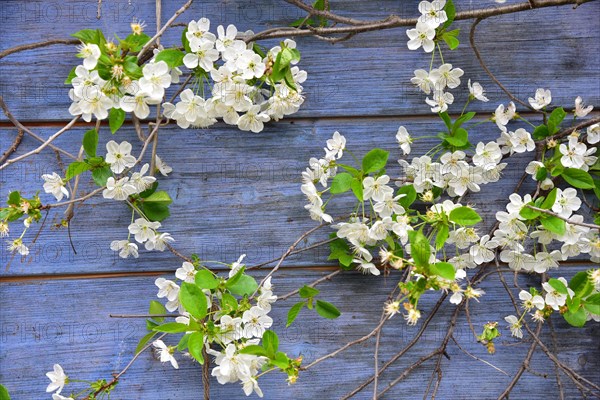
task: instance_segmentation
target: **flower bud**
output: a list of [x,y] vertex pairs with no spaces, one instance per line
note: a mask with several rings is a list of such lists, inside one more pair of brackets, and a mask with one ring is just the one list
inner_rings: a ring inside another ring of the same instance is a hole
[[541,182],[540,187],[543,190],[550,190],[554,188],[554,184],[552,180],[551,179],[547,177]]

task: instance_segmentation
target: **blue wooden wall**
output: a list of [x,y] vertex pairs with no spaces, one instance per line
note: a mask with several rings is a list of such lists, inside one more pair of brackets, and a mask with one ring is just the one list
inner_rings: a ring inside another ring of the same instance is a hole
[[[165,227],[177,239],[176,246],[183,254],[198,253],[202,258],[232,262],[243,252],[251,265],[277,257],[302,233],[314,225],[303,209],[304,199],[299,189],[300,175],[310,157],[320,154],[325,141],[337,129],[347,137],[348,145],[360,155],[376,145],[397,152],[393,136],[401,123],[417,136],[434,134],[440,126],[410,81],[414,70],[430,62],[424,53],[407,51],[404,29],[367,33],[335,45],[309,38],[297,40],[308,75],[305,104],[295,116],[269,125],[259,134],[244,133],[220,123],[206,130],[182,130],[174,125],[160,131],[159,155],[175,169],[169,179],[160,179],[175,201]],[[65,229],[45,229],[28,258],[11,257],[3,243],[0,252],[0,382],[8,387],[15,399],[42,399],[48,382],[44,374],[59,362],[70,375],[83,379],[107,378],[126,364],[145,328],[142,320],[108,318],[110,313],[143,313],[156,293],[154,278],[171,275],[181,262],[170,253],[142,253],[139,259],[120,260],[109,248],[110,241],[123,237],[130,216],[126,209],[96,197],[77,208],[71,228],[78,254],[72,253]],[[600,107],[600,2],[578,7],[551,8],[492,18],[481,23],[476,37],[483,56],[501,81],[523,100],[532,95],[537,87],[551,88],[554,104],[570,108],[579,94],[590,104]],[[294,299],[278,303],[273,313],[284,350],[311,360],[365,334],[377,324],[382,304],[395,280],[345,272],[321,287],[324,298],[339,306],[344,315],[333,322],[302,314],[297,324],[285,330],[283,320]],[[107,35],[126,33],[134,16],[154,27],[154,0],[103,0],[101,20],[96,20],[96,1],[4,0],[0,2],[0,51],[15,45],[62,37],[84,28],[102,28]],[[67,88],[61,83],[77,60],[73,46],[54,46],[10,56],[0,61],[0,92],[18,120],[46,138],[69,120]],[[493,357],[473,338],[462,316],[454,335],[464,349],[508,372],[508,377],[466,355],[451,342],[442,364],[444,373],[438,398],[483,399],[498,397],[519,367],[530,343],[514,339],[505,329]],[[260,380],[267,399],[331,399],[341,397],[373,374],[373,339],[301,374],[297,384],[288,387],[283,376],[270,374]],[[202,397],[201,370],[185,360],[178,371],[158,362],[147,352],[123,378],[113,399],[192,399]],[[206,15],[215,25],[233,23],[240,29],[258,30],[287,24],[303,14],[282,1],[223,0],[216,2],[198,1],[180,20],[186,22]],[[595,383],[600,383],[599,326],[575,330],[556,317],[558,358]],[[288,259],[273,281],[278,295],[286,293],[333,271],[335,265],[327,261],[327,249],[319,248]],[[15,189],[41,187],[40,175],[58,169],[55,153],[47,151],[0,171],[0,198]],[[465,70],[465,77],[481,82],[492,101],[472,105],[485,119],[506,96],[485,75],[468,45],[469,20],[458,24],[463,29],[460,48],[446,55],[448,61]],[[553,365],[543,353],[536,353],[530,367],[513,392],[518,399],[559,398]],[[493,216],[511,192],[529,157],[511,157],[504,182],[490,185],[470,200],[483,212],[487,228],[495,222]],[[415,16],[418,1],[371,1],[347,0],[330,2],[338,13],[357,18],[381,18],[390,14]],[[381,388],[391,381],[406,367],[439,344],[454,306],[446,302],[419,344],[381,376]],[[490,278],[481,286],[487,293],[481,303],[472,306],[473,323],[479,326],[490,320],[501,320],[513,311],[497,278]],[[419,327],[407,327],[401,318],[395,318],[384,328],[379,360],[383,363],[409,342]],[[435,365],[426,363],[388,393],[386,399],[420,398]],[[82,123],[55,142],[73,153],[87,125]],[[0,152],[9,148],[17,130],[0,114]],[[243,398],[241,387],[212,383],[213,398]],[[583,261],[567,263],[557,272],[568,277],[590,266]],[[132,141],[135,154],[141,147],[128,123],[118,134],[118,139]],[[495,5],[492,1],[458,1],[458,10]],[[479,140],[492,140],[499,133],[485,124],[476,134]],[[163,21],[171,15],[183,1],[163,1]],[[580,398],[577,388],[563,376],[566,398]],[[26,135],[17,155],[33,149],[38,144]],[[181,31],[175,29],[164,35],[163,44],[176,43]],[[426,314],[438,300],[436,294],[427,295],[422,307]],[[432,144],[426,140],[416,143],[414,153],[420,154]],[[101,127],[101,144],[112,139],[107,127]],[[61,212],[51,212],[48,227],[61,220]],[[309,240],[308,244],[324,239],[329,232],[324,231]],[[355,398],[371,398],[370,386]],[[537,284],[535,278],[524,279],[521,284]],[[455,103],[464,102],[464,92]]]

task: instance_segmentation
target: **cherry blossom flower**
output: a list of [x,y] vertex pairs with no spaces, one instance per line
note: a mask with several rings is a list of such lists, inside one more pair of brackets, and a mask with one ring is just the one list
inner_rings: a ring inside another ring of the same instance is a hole
[[523,338],[522,325],[518,318],[517,317],[513,315],[508,315],[510,316],[505,317],[505,321],[510,324],[509,327],[511,331],[512,336],[521,339]]
[[45,182],[43,186],[45,192],[51,194],[55,197],[57,201],[61,201],[64,196],[69,197],[69,193],[65,186],[63,179],[55,172],[51,174],[43,174],[42,178]]
[[463,69],[457,68],[453,68],[452,64],[446,63],[437,68],[431,71],[430,78],[434,83],[436,91],[443,91],[447,87],[451,89],[458,87],[460,84],[460,78],[464,73]]
[[506,108],[502,103],[497,107],[494,114],[494,120],[499,128],[503,131],[507,129],[505,127],[508,123],[511,120],[515,117],[516,113],[516,107],[514,103],[510,102]]
[[53,370],[45,374],[52,382],[46,387],[46,392],[51,392],[56,391],[55,394],[60,394],[64,387],[68,382],[68,377],[64,372],[62,367],[58,364],[54,364]]
[[10,253],[17,251],[20,255],[25,256],[29,255],[29,249],[23,242],[21,238],[17,238],[17,239],[8,242],[9,244],[8,249]]
[[550,306],[555,310],[559,310],[559,308],[565,305],[568,296],[573,297],[574,293],[569,287],[568,289],[568,284],[565,278],[561,277],[557,279],[562,282],[567,288],[568,294],[560,293],[555,289],[547,282],[542,283],[542,286],[546,292],[545,299],[545,303]]
[[529,98],[528,101],[531,106],[536,110],[540,110],[550,104],[552,99],[551,92],[552,91],[540,88],[536,89],[535,98]]
[[172,172],[172,168],[166,163],[157,155],[156,154],[155,161],[155,166],[157,171],[161,173],[161,175],[165,176],[169,176],[167,175]]
[[404,155],[410,154],[411,150],[411,145],[413,141],[413,140],[408,132],[404,126],[400,126],[397,132],[396,136],[396,140],[400,146],[402,150]]
[[595,144],[599,142],[600,140],[600,123],[595,123],[597,124],[592,125],[587,128],[587,140],[589,144]]
[[160,228],[161,224],[157,221],[153,222],[149,221],[144,218],[138,218],[128,226],[129,233],[134,235],[135,239],[138,243],[143,243],[148,240],[154,239],[156,235],[156,230]]
[[579,95],[575,100],[575,104],[574,115],[577,117],[582,118],[588,115],[593,109],[593,105],[585,106],[581,97]]
[[149,63],[144,66],[142,70],[144,76],[139,81],[140,89],[149,94],[150,97],[160,99],[164,96],[164,92],[166,88],[170,87],[171,83],[171,76],[169,73],[169,67],[165,61],[158,61],[160,62]]
[[99,59],[101,55],[101,51],[98,45],[89,43],[82,45],[78,47],[79,52],[78,57],[83,58],[83,65],[86,69],[91,70],[95,68]]
[[381,202],[385,200],[386,196],[393,195],[393,189],[386,184],[390,181],[389,175],[382,175],[376,179],[369,176],[363,179],[363,185],[363,200],[373,199],[374,201]]
[[244,324],[243,332],[243,336],[247,338],[258,337],[262,337],[266,329],[270,328],[273,322],[272,318],[268,316],[265,310],[257,306],[253,306],[248,310],[243,313],[242,320]]
[[187,262],[183,262],[182,266],[176,270],[175,275],[179,280],[185,281],[189,283],[194,283],[195,281],[195,276],[197,272],[193,264],[189,262],[185,261]]
[[179,367],[178,363],[173,354],[175,348],[168,346],[161,340],[154,340],[153,345],[157,350],[160,357],[160,361],[164,363],[165,362],[170,362],[173,368],[178,369]]
[[431,79],[428,72],[422,69],[418,69],[414,71],[414,77],[410,81],[426,94],[430,94],[432,89],[434,87],[434,83]]
[[435,44],[433,40],[435,36],[435,29],[428,24],[418,21],[415,28],[407,30],[406,33],[410,40],[408,41],[407,45],[410,50],[415,50],[422,46],[425,52],[430,53],[434,50]]
[[345,148],[346,144],[346,138],[337,131],[335,131],[332,138],[328,139],[326,143],[327,147],[324,149],[326,153],[326,158],[331,159],[339,159],[343,156],[343,152]]
[[431,110],[432,112],[437,113],[445,112],[448,108],[454,101],[454,97],[451,93],[447,92],[439,91],[435,91],[433,95],[433,99],[426,98],[426,103],[432,107]]
[[110,167],[112,171],[118,174],[122,172],[127,168],[131,168],[135,165],[136,161],[135,157],[130,154],[132,147],[130,143],[126,141],[124,141],[119,144],[112,140],[106,144],[107,154],[105,158],[106,162],[110,164]]
[[419,11],[422,15],[418,19],[419,23],[423,23],[428,25],[434,29],[448,20],[448,18],[444,9],[447,0],[434,0],[430,2],[428,1],[421,1],[418,6]]
[[482,86],[477,82],[473,82],[473,84],[471,84],[471,80],[469,78],[468,83],[468,87],[470,94],[470,98],[479,100],[483,102],[487,102],[490,100],[485,96],[485,92]]
[[584,157],[588,148],[583,143],[579,142],[576,137],[570,137],[567,145],[560,143],[559,150],[562,155],[561,160],[561,164],[568,168],[581,168],[585,165],[585,161]]
[[139,257],[137,244],[133,243],[128,240],[121,240],[119,241],[112,241],[110,246],[111,250],[115,251],[119,251],[119,256],[122,258],[127,258],[132,255],[135,259]]

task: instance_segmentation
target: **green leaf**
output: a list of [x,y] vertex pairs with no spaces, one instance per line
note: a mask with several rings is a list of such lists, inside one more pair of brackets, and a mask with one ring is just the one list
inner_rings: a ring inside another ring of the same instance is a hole
[[191,335],[187,333],[183,335],[177,345],[176,348],[178,351],[182,352],[188,348],[188,341],[190,336]]
[[94,169],[92,172],[92,177],[94,181],[97,185],[101,187],[106,185],[108,178],[113,176],[112,172],[109,166],[105,166],[103,167]]
[[566,295],[568,294],[568,292],[567,288],[563,282],[557,279],[553,278],[550,278],[548,282],[558,293]]
[[540,220],[543,227],[549,231],[557,234],[558,235],[563,235],[566,231],[566,225],[565,221],[559,218],[554,216],[544,215]]
[[452,0],[448,0],[445,5],[444,10],[446,13],[448,20],[443,24],[442,29],[446,29],[447,28],[451,25],[454,20],[456,12],[456,10]]
[[72,81],[76,76],[75,69],[76,71],[77,66],[76,66],[72,68],[64,82],[64,84],[66,84],[68,85],[72,83]]
[[167,192],[163,191],[158,191],[153,193],[149,196],[144,199],[144,203],[152,203],[164,205],[170,205],[172,202],[172,200]]
[[155,181],[150,187],[142,192],[138,193],[141,198],[146,198],[156,191],[157,188],[159,184],[158,181]]
[[583,327],[587,319],[587,315],[583,307],[580,307],[574,312],[570,310],[563,314],[564,319],[571,325],[577,327]]
[[[569,283],[569,288],[571,288],[577,297],[585,297],[591,293],[593,289],[593,285],[589,282],[588,273],[585,271],[581,271],[576,274],[571,279]],[[600,296],[598,296],[599,301],[600,300]]]
[[320,292],[318,289],[308,286],[304,285],[303,287],[299,289],[299,296],[306,299],[317,296]]
[[89,44],[94,44],[98,45],[102,44],[102,40],[106,41],[105,40],[103,34],[98,30],[88,29],[84,29],[70,35],[80,40],[84,43]]
[[452,130],[452,121],[450,117],[447,112],[441,112],[443,113],[439,113],[440,118],[442,119],[448,130],[448,132],[451,132]]
[[69,180],[78,175],[86,171],[91,169],[91,166],[85,162],[79,161],[75,161],[68,166],[66,173],[65,180]]
[[416,265],[422,267],[427,267],[429,264],[429,260],[431,252],[430,244],[428,240],[421,231],[409,231],[408,233],[410,244],[411,254],[414,260]]
[[112,108],[111,109],[109,113],[109,126],[112,134],[115,134],[118,129],[122,126],[125,120],[126,113],[122,109]]
[[286,328],[290,326],[295,320],[297,317],[299,313],[305,305],[307,303],[303,302],[299,302],[292,306],[288,312],[287,319]]
[[169,217],[170,213],[168,206],[162,204],[152,203],[144,203],[142,206],[142,210],[145,215],[149,220],[154,221],[162,221],[168,217]]
[[251,276],[244,274],[242,274],[235,284],[230,285],[226,285],[230,292],[239,296],[250,295],[256,291],[258,287],[256,280]]
[[351,189],[352,182],[354,178],[351,174],[347,173],[338,173],[334,178],[331,184],[330,193],[335,194],[343,193]]
[[271,358],[269,361],[270,363],[284,371],[289,368],[290,364],[290,360],[285,353],[281,352],[277,352],[275,358]]
[[245,267],[241,266],[243,267],[239,268],[237,272],[225,282],[225,287],[229,287],[235,285],[241,278],[241,277],[244,273]]
[[543,181],[547,176],[548,171],[547,170],[544,166],[537,171],[537,172],[535,176],[535,180],[539,181]]
[[[167,311],[163,304],[155,300],[150,301],[149,310],[149,314],[154,315],[160,315],[165,314],[168,312]],[[165,317],[152,317],[155,321],[160,322],[158,323],[163,322],[164,318]]]
[[600,306],[600,293],[596,293],[590,296],[585,299],[585,303],[588,304],[593,305]]
[[238,303],[235,297],[228,293],[222,293],[221,296],[221,309],[226,312],[228,313],[234,311],[238,309]]
[[144,347],[157,333],[156,331],[152,331],[143,336],[138,343],[135,349],[134,353],[136,354],[140,352]]
[[327,260],[339,260],[340,264],[344,267],[350,267],[353,259],[350,249],[346,241],[338,238],[330,243],[330,254]]
[[594,184],[593,180],[591,176],[588,172],[578,169],[574,168],[566,168],[561,175],[565,181],[575,188],[584,189],[594,189]]
[[533,132],[533,138],[536,140],[540,140],[550,136],[550,133],[547,126],[543,124],[536,127]]
[[413,184],[407,184],[400,187],[397,193],[400,194],[404,194],[407,195],[399,199],[399,204],[406,209],[407,209],[413,204],[417,197],[417,193]]
[[187,342],[188,351],[200,364],[204,364],[204,359],[202,354],[204,346],[204,336],[202,332],[194,332],[190,334]]
[[437,231],[435,243],[436,247],[436,251],[442,249],[445,243],[449,236],[449,228],[447,224],[444,224],[440,225]]
[[442,38],[444,41],[448,46],[450,50],[454,50],[455,49],[459,46],[460,42],[454,35],[449,34],[449,32],[445,32],[442,36]]
[[134,34],[129,34],[125,39],[121,41],[121,45],[124,50],[129,50],[133,52],[139,52],[143,47],[151,38],[144,33],[138,35]]
[[[519,213],[521,217],[525,218],[526,220],[530,220],[538,218],[542,213],[536,210],[534,210],[526,206],[524,206]],[[528,205],[533,205],[532,202],[529,202]]]
[[375,148],[367,153],[364,157],[362,161],[362,171],[366,174],[378,171],[382,169],[386,166],[389,155],[389,152],[378,148]]
[[458,128],[453,134],[452,136],[447,136],[445,137],[445,141],[451,145],[457,147],[461,147],[467,145],[468,141],[468,132],[463,128]]
[[203,269],[205,270],[200,270],[196,272],[195,279],[195,284],[199,287],[203,289],[216,289],[219,285],[219,280],[215,278],[214,274],[210,271]]
[[137,58],[136,61],[130,60],[127,61],[123,63],[123,65],[124,69],[128,76],[135,80],[140,78],[144,76],[143,75],[142,69],[137,63]]
[[184,332],[190,330],[189,326],[185,324],[174,322],[170,322],[154,327],[154,331],[160,332],[173,333],[179,333]]
[[474,112],[467,112],[456,120],[452,128],[452,131],[455,131],[463,125],[464,123],[469,121],[475,117],[476,113]]
[[200,320],[204,318],[207,314],[207,301],[205,295],[200,288],[193,284],[187,282],[183,282],[180,289],[179,296],[181,303],[188,312],[197,319]]
[[559,129],[560,125],[566,116],[566,113],[562,107],[557,107],[559,108],[554,109],[548,119],[547,126],[550,134],[555,134]]
[[554,188],[546,197],[542,204],[541,204],[540,208],[548,210],[551,209],[554,204],[556,200],[557,192],[557,188]]
[[337,165],[347,171],[354,177],[360,177],[360,171],[353,167],[345,164],[337,163]]
[[266,330],[263,335],[262,340],[263,346],[270,358],[274,358],[278,350],[279,344],[279,340],[275,332],[271,330]]
[[86,154],[90,157],[96,157],[96,154],[98,142],[98,134],[96,129],[91,129],[86,132],[83,137],[82,143]]
[[460,225],[467,226],[476,224],[482,220],[478,213],[471,208],[466,206],[462,206],[452,210],[450,213],[449,218],[450,221]]
[[258,345],[249,345],[239,350],[239,353],[244,354],[248,354],[266,357],[269,358],[269,356],[266,350],[262,346]]
[[173,48],[171,49],[166,49],[157,54],[155,58],[155,62],[159,62],[162,61],[166,62],[169,68],[175,68],[183,65],[183,59],[185,55],[183,52],[178,49]]
[[359,178],[354,178],[354,179],[351,183],[351,188],[356,198],[361,202],[363,201],[363,187],[362,180],[358,179]]
[[320,300],[317,300],[316,305],[316,310],[318,314],[325,318],[330,319],[335,319],[339,317],[341,313],[334,305],[328,302]]
[[21,197],[20,192],[16,191],[14,191],[9,193],[7,203],[9,205],[19,206],[21,202]]
[[9,393],[5,386],[0,384],[0,400],[11,400]]
[[434,274],[448,280],[455,280],[455,269],[452,264],[444,262],[439,262],[430,266],[430,271]]
[[588,311],[590,314],[599,315],[600,315],[600,305],[594,304],[588,304],[587,302],[583,304],[584,309]]

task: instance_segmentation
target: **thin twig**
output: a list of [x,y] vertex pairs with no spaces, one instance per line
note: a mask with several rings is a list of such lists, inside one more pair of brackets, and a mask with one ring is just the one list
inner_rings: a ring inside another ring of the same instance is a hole
[[[1,95],[0,96],[0,107],[3,111],[6,116],[11,122],[14,126],[28,134],[33,137],[40,142],[43,143],[45,142],[45,139],[36,134],[26,127],[19,122],[12,114],[8,108]],[[47,146],[53,149],[53,150],[58,151],[72,159],[76,159],[76,157],[70,153],[56,146],[50,144]]]
[[[337,269],[337,270],[312,282],[312,283],[305,285],[309,287],[314,287],[321,283],[329,280],[343,271],[342,269]],[[299,289],[296,289],[280,297],[278,297],[278,301],[283,301],[296,294],[299,292]]]
[[66,45],[74,45],[82,43],[77,39],[52,39],[45,41],[21,45],[10,48],[0,52],[0,59],[12,54],[17,53],[22,51],[31,50],[44,47],[61,44]]
[[589,228],[592,229],[596,229],[596,230],[600,229],[600,226],[595,224],[590,223],[580,222],[573,221],[554,212],[550,210],[544,209],[527,204],[527,205],[524,206],[527,207],[531,209],[560,219],[567,222],[572,225],[576,225]]
[[0,164],[2,164],[7,160],[9,156],[15,152],[20,144],[24,135],[24,131],[22,129],[18,129],[17,135],[13,141],[13,142],[9,148],[4,152],[0,158]]
[[487,365],[507,376],[511,376],[508,373],[498,367],[497,367],[489,362],[478,357],[469,352],[465,349],[462,348],[454,336],[450,337],[453,341],[461,351],[470,357]]
[[[79,118],[79,116],[76,116],[66,125],[54,134],[47,139],[39,146],[35,149],[26,153],[11,159],[0,165],[0,170],[1,170],[14,163],[22,160],[33,155],[38,154],[45,148],[49,146],[56,139],[72,127]],[[20,130],[21,138],[24,130]]]

